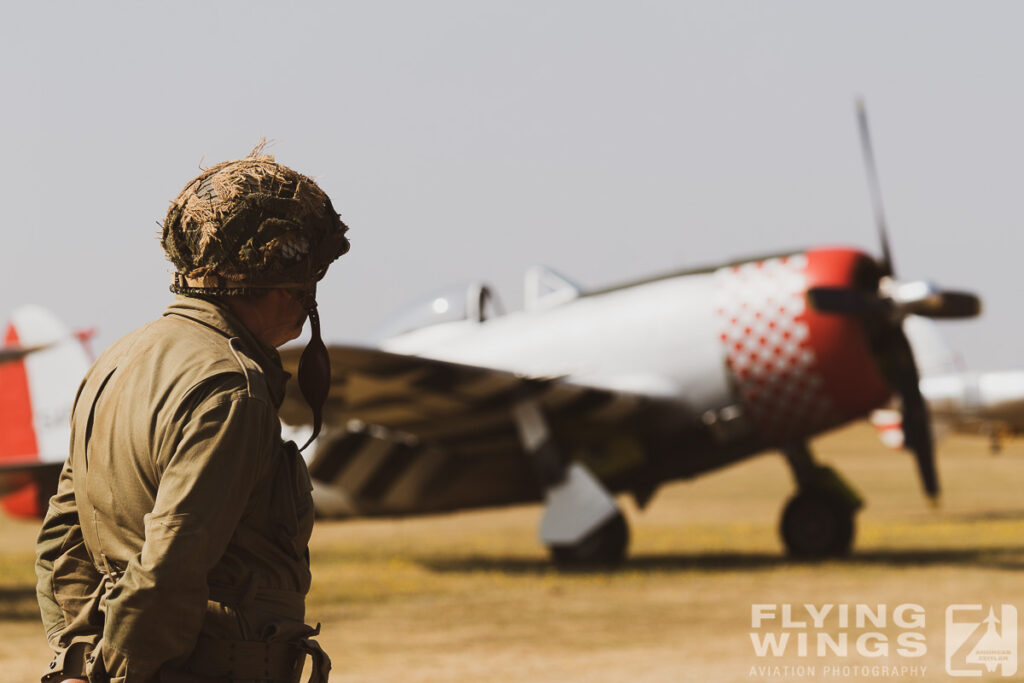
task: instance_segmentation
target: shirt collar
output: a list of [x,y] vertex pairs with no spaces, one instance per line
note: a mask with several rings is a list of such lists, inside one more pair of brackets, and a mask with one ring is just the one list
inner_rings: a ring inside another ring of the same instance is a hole
[[279,407],[284,398],[285,386],[290,376],[282,367],[280,356],[276,350],[260,340],[225,306],[208,299],[189,297],[178,295],[164,312],[164,316],[174,315],[188,319],[211,328],[222,334],[227,338],[239,338],[247,353],[263,370],[274,405]]

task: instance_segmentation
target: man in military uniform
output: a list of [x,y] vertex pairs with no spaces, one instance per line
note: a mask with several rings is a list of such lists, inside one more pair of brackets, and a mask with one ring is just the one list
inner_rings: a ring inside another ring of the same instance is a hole
[[132,683],[227,681],[299,681],[306,654],[312,654],[312,680],[326,682],[330,664],[304,620],[304,597],[310,586],[308,546],[313,520],[310,479],[296,445],[281,440],[278,412],[287,378],[274,348],[298,336],[308,315],[313,333],[300,365],[299,385],[313,409],[316,426],[329,381],[329,365],[320,335],[314,293],[329,264],[348,250],[345,227],[328,198],[312,180],[276,163],[258,147],[249,157],[209,168],[188,184],[172,204],[163,227],[162,245],[177,270],[171,290],[179,295],[159,319],[120,339],[97,360],[81,385],[73,408],[71,450],[39,537],[37,553],[38,598],[47,637],[56,654],[42,680]]

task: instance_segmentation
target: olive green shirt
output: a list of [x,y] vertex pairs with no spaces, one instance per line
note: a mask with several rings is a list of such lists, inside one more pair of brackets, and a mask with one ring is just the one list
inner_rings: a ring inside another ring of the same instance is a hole
[[260,342],[225,308],[205,300],[177,297],[160,319],[120,339],[97,360],[80,387],[73,411],[71,450],[40,533],[37,548],[37,593],[47,637],[57,655],[49,671],[69,675],[102,666],[115,682],[150,683],[163,665],[185,668],[199,636],[240,640],[287,640],[310,632],[303,622],[303,598],[310,585],[308,543],[314,518],[307,470],[293,443],[282,444],[277,414],[287,378],[276,351]]

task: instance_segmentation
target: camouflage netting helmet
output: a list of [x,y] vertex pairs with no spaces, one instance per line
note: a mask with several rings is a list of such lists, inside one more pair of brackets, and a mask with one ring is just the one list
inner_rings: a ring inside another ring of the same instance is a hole
[[275,162],[273,157],[262,153],[262,144],[243,159],[220,163],[206,170],[190,182],[172,203],[164,223],[161,242],[166,254],[177,270],[170,290],[184,294],[244,294],[276,287],[308,287],[323,277],[329,264],[348,251],[347,229],[324,192],[311,179]]

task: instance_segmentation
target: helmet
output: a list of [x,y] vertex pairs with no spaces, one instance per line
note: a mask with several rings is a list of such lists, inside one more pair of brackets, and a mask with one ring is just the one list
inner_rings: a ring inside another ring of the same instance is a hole
[[313,180],[275,162],[271,155],[262,154],[262,144],[245,158],[221,163],[207,169],[189,183],[172,203],[163,226],[161,243],[166,255],[177,269],[171,289],[174,293],[218,295],[248,294],[271,288],[310,288],[323,277],[330,263],[349,250],[347,229],[326,195]]

